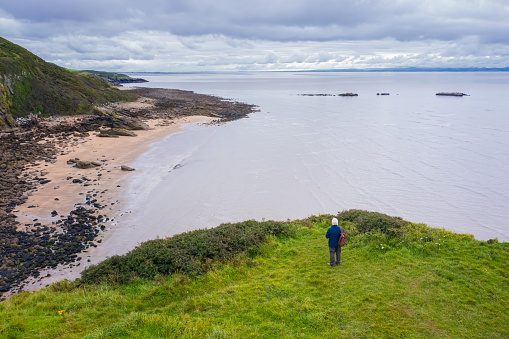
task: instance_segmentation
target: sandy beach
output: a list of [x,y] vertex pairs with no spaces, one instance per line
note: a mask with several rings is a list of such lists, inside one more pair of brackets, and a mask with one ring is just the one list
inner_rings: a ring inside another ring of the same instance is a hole
[[[82,254],[83,259],[80,264],[60,265],[55,269],[44,269],[39,278],[29,278],[26,282],[24,290],[35,290],[57,281],[65,279],[73,280],[79,277],[82,270],[88,265],[95,264],[116,253],[108,244],[108,240],[116,227],[122,227],[117,222],[118,217],[124,213],[124,203],[122,193],[122,188],[132,175],[144,175],[133,171],[125,171],[121,169],[122,165],[128,166],[152,144],[171,134],[181,131],[181,124],[210,122],[213,118],[201,116],[190,116],[170,121],[158,120],[151,120],[147,122],[152,129],[136,131],[137,137],[122,136],[115,138],[98,137],[97,132],[88,137],[82,138],[71,142],[61,150],[64,155],[59,155],[53,163],[42,163],[37,166],[31,167],[43,172],[45,178],[50,181],[29,196],[25,204],[17,206],[15,211],[21,226],[17,229],[24,230],[32,226],[33,222],[50,223],[58,216],[65,216],[79,204],[85,205],[87,195],[93,197],[94,202],[102,206],[100,212],[111,220],[105,223],[106,230],[99,235],[101,242],[96,248],[92,247]],[[99,162],[103,165],[94,168],[80,169],[68,163],[68,159],[76,159]],[[72,183],[72,179],[80,179],[83,183]],[[57,211],[58,215],[52,216],[51,211]]]
[[126,193],[133,180],[151,180],[144,177],[148,168],[132,169],[136,159],[150,149],[150,145],[182,130],[182,124],[203,123],[221,123],[243,118],[255,111],[255,106],[189,91],[155,88],[131,88],[138,99],[131,102],[117,102],[98,106],[93,114],[25,118],[22,125],[10,131],[0,131],[1,151],[0,165],[3,169],[0,185],[0,285],[1,299],[22,290],[34,290],[63,279],[74,280],[87,265],[96,264],[110,256],[128,252],[141,241],[150,240],[150,225],[138,225],[145,237],[130,233],[131,229],[123,225],[134,220],[127,208],[133,198]]

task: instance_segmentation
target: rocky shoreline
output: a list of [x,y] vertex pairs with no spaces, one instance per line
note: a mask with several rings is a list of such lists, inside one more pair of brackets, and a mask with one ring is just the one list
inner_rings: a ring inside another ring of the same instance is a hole
[[[66,215],[52,208],[46,212],[52,217],[48,220],[31,219],[20,223],[17,213],[29,196],[44,186],[50,184],[45,167],[69,154],[66,147],[71,143],[78,143],[92,134],[106,138],[111,137],[131,137],[136,136],[135,130],[144,130],[149,128],[146,122],[155,119],[163,119],[165,124],[170,124],[175,120],[183,117],[200,115],[214,118],[216,124],[245,117],[255,111],[255,106],[186,91],[164,89],[136,88],[131,91],[140,96],[140,105],[136,106],[123,103],[115,103],[98,109],[96,115],[72,117],[57,117],[43,120],[33,117],[24,121],[20,128],[6,132],[0,133],[0,166],[2,173],[0,180],[0,293],[13,293],[23,290],[27,277],[42,279],[40,272],[46,268],[54,268],[61,264],[79,266],[84,258],[84,254],[89,248],[97,246],[101,241],[99,236],[104,230],[109,219],[102,211],[106,206],[115,202],[100,201],[103,191],[90,187],[81,201],[72,202],[76,206]],[[107,170],[102,168],[100,161],[93,164],[89,161],[92,167],[96,166],[105,172],[93,172],[95,176],[78,174],[74,177],[67,178],[66,185],[93,186]],[[68,166],[86,166],[87,159],[77,159],[69,158]],[[24,206],[24,210],[37,206]]]

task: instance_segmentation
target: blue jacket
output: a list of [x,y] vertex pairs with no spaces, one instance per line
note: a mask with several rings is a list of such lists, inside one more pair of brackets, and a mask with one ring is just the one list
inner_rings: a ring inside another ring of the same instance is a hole
[[[328,243],[329,247],[337,247],[338,245],[339,239],[341,232],[341,228],[335,224],[328,229],[326,235],[324,236],[329,239]],[[343,233],[345,233],[344,231],[343,229]]]

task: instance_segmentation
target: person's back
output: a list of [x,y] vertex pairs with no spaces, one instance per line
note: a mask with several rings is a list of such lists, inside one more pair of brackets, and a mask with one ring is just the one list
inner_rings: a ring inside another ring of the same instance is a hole
[[[326,234],[326,238],[329,238],[328,242],[330,257],[330,262],[327,264],[334,268],[334,265],[339,266],[340,264],[341,247],[339,245],[339,239],[341,235],[341,229],[338,225],[338,221],[335,217],[332,220],[332,226],[327,230]],[[335,265],[334,260],[336,256]]]
[[341,233],[341,231],[340,227],[336,224],[337,225],[333,225],[327,230],[326,237],[327,238],[329,239],[328,243],[329,247],[336,247],[338,244]]

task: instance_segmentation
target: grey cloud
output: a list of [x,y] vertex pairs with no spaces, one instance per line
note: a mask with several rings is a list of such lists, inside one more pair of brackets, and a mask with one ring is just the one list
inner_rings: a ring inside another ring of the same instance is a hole
[[473,0],[421,0],[357,0],[341,1],[319,0],[263,0],[246,2],[234,0],[103,0],[16,0],[0,4],[0,34],[48,60],[68,65],[91,65],[87,68],[130,70],[167,70],[202,67],[222,69],[266,68],[326,68],[368,66],[373,67],[415,66],[460,65],[509,65],[509,34],[509,7],[506,0],[477,1]]
[[165,1],[161,0],[134,1],[76,0],[19,0],[9,2],[2,6],[3,10],[19,20],[27,20],[32,23],[43,23],[54,28],[85,25],[96,34],[102,30],[104,35],[120,30],[159,30],[178,35],[220,34],[241,39],[258,39],[280,41],[300,41],[309,40],[318,41],[344,39],[378,39],[389,37],[403,41],[418,39],[421,35],[428,39],[449,40],[475,34],[489,42],[493,35],[497,40],[506,39],[500,32],[509,31],[509,7],[502,1],[481,2],[473,0],[423,1],[356,0],[348,1],[312,0],[279,1],[267,0],[246,2],[235,0]]

